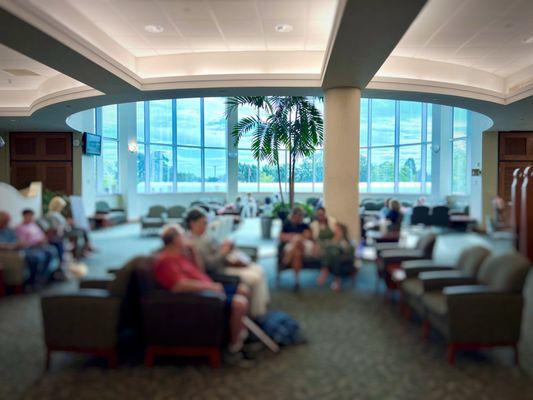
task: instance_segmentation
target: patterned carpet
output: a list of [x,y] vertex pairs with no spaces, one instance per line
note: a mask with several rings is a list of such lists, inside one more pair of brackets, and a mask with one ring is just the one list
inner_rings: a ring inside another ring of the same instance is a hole
[[[304,290],[297,294],[288,290],[292,277],[287,273],[284,277],[284,289],[274,290],[272,308],[287,311],[300,322],[308,343],[283,349],[278,356],[263,350],[247,365],[224,365],[220,370],[212,370],[200,360],[162,360],[150,370],[135,362],[126,362],[118,370],[106,370],[102,361],[78,355],[59,354],[54,357],[51,371],[43,375],[43,349],[38,295],[13,296],[0,300],[0,399],[151,399],[391,399],[533,399],[533,361],[529,328],[526,323],[527,337],[522,344],[522,368],[513,367],[511,350],[504,349],[459,354],[456,367],[450,367],[445,360],[445,343],[434,333],[428,342],[422,342],[420,325],[400,319],[397,307],[386,303],[372,292],[374,271],[372,265],[365,265],[358,279],[357,287],[340,294],[331,293],[328,289],[315,288],[313,283],[316,273],[306,273]],[[114,252],[123,247],[115,242],[136,240],[135,249],[143,241],[145,250],[157,245],[157,240],[132,238],[122,239],[126,232],[117,231],[112,251],[105,247],[106,237],[95,240],[102,250],[89,262],[92,272],[115,266],[104,261],[122,262]],[[272,278],[274,261],[271,257],[262,260]],[[48,290],[68,290],[72,285],[67,283]],[[266,244],[261,249],[264,255],[270,255]]]

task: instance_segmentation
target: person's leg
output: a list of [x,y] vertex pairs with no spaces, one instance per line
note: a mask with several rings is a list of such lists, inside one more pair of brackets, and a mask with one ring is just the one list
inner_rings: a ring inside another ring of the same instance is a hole
[[243,317],[247,315],[248,309],[248,302],[246,298],[241,295],[237,294],[233,296],[231,303],[230,322],[230,347],[233,347],[233,350],[238,351],[242,345],[246,337],[246,328],[243,323]]
[[29,276],[25,283],[32,288],[34,288],[37,278],[39,271],[44,265],[45,257],[44,253],[39,251],[35,249],[29,249],[25,251],[25,262],[29,272]]
[[250,296],[250,315],[253,317],[259,316],[265,314],[267,310],[267,306],[270,299],[268,284],[263,269],[258,265],[253,263],[246,267],[229,267],[225,269],[225,273],[229,275],[239,276],[242,282],[251,289]]
[[63,264],[64,258],[64,244],[62,239],[58,239],[58,240],[51,241],[50,244],[56,249],[59,259],[60,265]]

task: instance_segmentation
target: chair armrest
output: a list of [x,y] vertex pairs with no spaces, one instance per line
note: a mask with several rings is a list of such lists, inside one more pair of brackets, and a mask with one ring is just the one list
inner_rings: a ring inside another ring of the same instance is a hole
[[114,279],[105,277],[103,278],[82,278],[79,283],[79,288],[82,289],[95,289],[108,290],[108,289],[113,281],[113,280]]
[[215,281],[224,285],[226,284],[233,285],[237,285],[241,282],[240,277],[231,275],[221,274],[223,273],[212,272],[208,272],[209,277]]
[[167,346],[221,346],[224,340],[226,328],[225,319],[225,294],[212,292],[190,293],[174,293],[158,291],[149,294],[141,299],[142,306],[144,335],[148,344]]
[[442,290],[446,287],[464,285],[473,285],[477,283],[476,279],[474,277],[466,276],[460,271],[456,270],[450,270],[446,271],[421,272],[417,277],[421,280],[424,287],[424,291],[428,292],[429,291]]
[[383,251],[387,250],[391,250],[400,249],[399,244],[396,242],[385,242],[381,243],[376,243],[374,246],[376,250],[377,255],[378,254]]
[[3,272],[3,276],[4,284],[9,285],[20,285],[24,283],[25,279],[25,273],[26,269],[25,256],[23,252],[18,250],[0,250],[0,261],[4,267]]
[[483,285],[465,285],[445,288],[444,292],[447,300],[450,329],[450,339],[457,343],[475,343],[512,344],[517,342],[520,337],[522,314],[524,300],[521,294],[502,292],[497,292]]
[[411,260],[402,262],[402,267],[404,270],[407,278],[412,278],[417,277],[420,273],[425,272],[442,271],[453,270],[454,266],[438,264],[434,262],[430,259],[424,259],[422,260]]
[[125,209],[123,208],[111,208],[110,211],[117,212],[125,212]]
[[414,260],[425,258],[423,252],[419,250],[415,249],[397,249],[395,250],[385,250],[381,252],[378,256],[384,264],[397,263],[401,263],[405,261]]
[[43,296],[41,302],[46,346],[58,348],[75,348],[108,349],[117,345],[119,320],[121,302],[120,298],[110,296],[106,290],[85,289],[74,293],[66,294],[52,294]]
[[237,249],[247,254],[252,260],[252,261],[256,262],[258,258],[258,248],[254,246],[243,246],[239,245],[238,247],[237,245]]

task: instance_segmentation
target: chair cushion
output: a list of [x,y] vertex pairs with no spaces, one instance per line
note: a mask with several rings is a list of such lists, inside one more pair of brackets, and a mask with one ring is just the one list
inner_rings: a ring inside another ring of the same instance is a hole
[[487,258],[480,268],[478,276],[478,280],[492,289],[497,291],[518,293],[522,291],[527,274],[530,268],[530,261],[518,252],[511,252],[502,255]]
[[448,310],[447,304],[446,297],[442,292],[437,291],[433,292],[425,293],[422,298],[423,303],[427,310],[431,313],[443,316],[447,314]]
[[489,256],[490,252],[488,249],[482,246],[475,246],[465,249],[460,255],[457,264],[457,268],[464,272],[465,275],[470,276],[476,276],[481,265],[485,259]]
[[405,280],[404,280],[401,285],[402,290],[407,294],[413,297],[417,297],[421,296],[424,292],[424,288],[423,284],[421,280],[416,278],[410,278]]

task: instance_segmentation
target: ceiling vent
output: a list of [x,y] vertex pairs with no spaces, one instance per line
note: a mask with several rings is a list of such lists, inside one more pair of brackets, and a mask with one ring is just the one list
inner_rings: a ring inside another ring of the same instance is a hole
[[13,76],[19,77],[30,76],[38,76],[40,75],[36,73],[27,69],[3,69],[3,71]]

